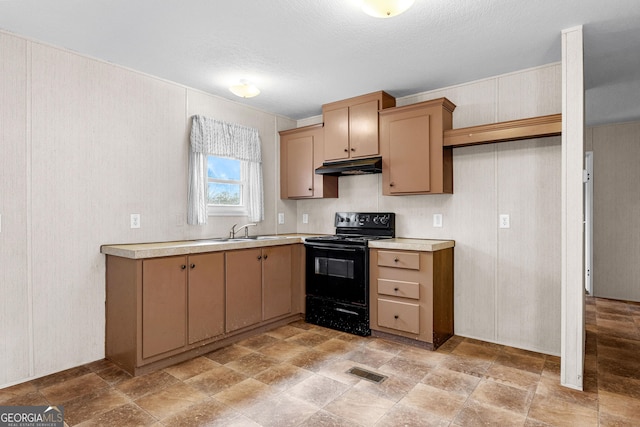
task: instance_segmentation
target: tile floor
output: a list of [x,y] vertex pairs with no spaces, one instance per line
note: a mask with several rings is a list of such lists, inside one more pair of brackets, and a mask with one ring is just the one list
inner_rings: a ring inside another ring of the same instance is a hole
[[[576,391],[559,386],[560,358],[455,336],[437,351],[432,352],[379,339],[358,337],[300,322],[282,327],[190,361],[134,379],[106,360],[99,361],[1,390],[0,405],[64,405],[66,423],[70,426],[471,426],[639,426],[640,419],[640,304],[587,298],[587,352],[584,392]],[[345,373],[354,365],[387,376],[384,382],[376,384]]]

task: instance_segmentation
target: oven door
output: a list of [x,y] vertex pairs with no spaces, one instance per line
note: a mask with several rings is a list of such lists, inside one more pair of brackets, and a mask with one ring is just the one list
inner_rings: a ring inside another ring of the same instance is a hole
[[363,246],[354,246],[329,243],[322,244],[318,243],[306,243],[306,295],[366,306],[368,302],[368,265],[367,248]]

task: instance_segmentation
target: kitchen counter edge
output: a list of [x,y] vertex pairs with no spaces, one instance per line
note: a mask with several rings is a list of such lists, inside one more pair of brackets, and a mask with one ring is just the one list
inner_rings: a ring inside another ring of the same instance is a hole
[[399,238],[395,238],[393,239],[386,239],[371,241],[369,243],[369,248],[380,249],[408,250],[429,252],[433,252],[454,247],[456,242],[453,240],[443,240],[421,239]]

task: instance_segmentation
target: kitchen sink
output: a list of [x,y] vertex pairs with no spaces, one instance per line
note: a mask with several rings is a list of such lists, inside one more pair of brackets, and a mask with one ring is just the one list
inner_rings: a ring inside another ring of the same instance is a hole
[[239,237],[228,239],[231,241],[245,241],[264,240],[269,240],[281,238],[278,236],[249,236],[247,237]]
[[217,243],[226,242],[230,240],[229,238],[212,238],[210,239],[201,239],[195,240],[195,242],[204,244]]
[[285,236],[249,236],[247,237],[223,238],[200,239],[196,240],[197,243],[202,244],[210,244],[228,242],[256,241],[266,240],[270,240],[282,238]]

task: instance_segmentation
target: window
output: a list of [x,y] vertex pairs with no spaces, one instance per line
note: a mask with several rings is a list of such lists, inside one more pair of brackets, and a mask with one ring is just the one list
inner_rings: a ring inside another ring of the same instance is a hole
[[246,216],[254,223],[264,220],[264,204],[262,170],[261,142],[257,129],[196,115],[192,119],[189,154],[189,178],[187,223],[191,225],[205,225],[209,215],[223,215]]
[[247,208],[246,163],[240,160],[210,155],[207,158],[207,209],[209,215],[248,215]]

